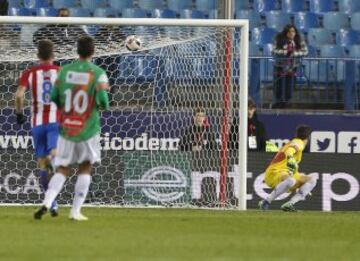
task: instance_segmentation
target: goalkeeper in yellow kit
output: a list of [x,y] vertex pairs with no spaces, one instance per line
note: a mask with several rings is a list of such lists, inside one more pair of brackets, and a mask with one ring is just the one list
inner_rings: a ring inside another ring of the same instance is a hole
[[316,185],[316,178],[298,172],[298,166],[302,158],[302,153],[308,142],[311,132],[311,128],[306,125],[299,125],[296,130],[296,137],[282,147],[272,160],[265,173],[265,183],[270,187],[274,189],[266,199],[260,201],[259,204],[260,209],[264,210],[268,209],[272,201],[282,194],[288,192],[296,192],[294,196],[287,202],[281,206],[281,209],[285,211],[296,211],[294,205],[298,202],[305,199],[305,198],[313,189]]

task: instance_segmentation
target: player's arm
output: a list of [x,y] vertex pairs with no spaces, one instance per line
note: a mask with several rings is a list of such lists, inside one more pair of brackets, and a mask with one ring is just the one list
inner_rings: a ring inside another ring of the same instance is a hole
[[285,151],[284,153],[285,153],[287,161],[287,167],[290,172],[295,173],[298,169],[298,164],[295,159],[294,156],[298,149],[297,146],[290,145]]
[[29,71],[25,71],[22,75],[19,81],[19,85],[15,94],[15,107],[16,119],[18,124],[23,124],[26,120],[26,118],[23,113],[24,103],[24,98],[26,90],[28,87],[28,81],[30,72]]
[[61,83],[61,76],[62,74],[60,69],[60,72],[59,72],[53,88],[51,92],[51,101],[55,103],[59,109],[61,107],[60,100],[60,96],[59,87]]
[[96,87],[96,95],[95,100],[96,98],[96,103],[101,109],[105,109],[105,110],[109,109],[109,102],[108,91],[110,87],[109,88],[108,78],[104,72],[100,77],[99,77],[97,86]]

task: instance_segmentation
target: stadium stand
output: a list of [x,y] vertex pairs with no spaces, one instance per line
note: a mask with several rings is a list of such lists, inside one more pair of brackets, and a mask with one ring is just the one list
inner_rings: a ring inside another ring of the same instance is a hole
[[205,18],[205,14],[202,11],[196,10],[185,9],[180,12],[180,18],[189,19],[203,19]]
[[268,28],[272,28],[278,31],[281,31],[284,26],[291,23],[291,20],[290,15],[281,11],[268,11],[270,12],[266,12],[266,24]]
[[278,9],[277,6],[277,2],[273,0],[254,0],[253,6],[254,10],[256,10],[261,13]]
[[177,12],[181,12],[181,10],[188,9],[192,9],[193,5],[193,4],[192,0],[180,0],[182,1],[176,0],[167,0],[168,8]]
[[49,6],[49,2],[46,0],[24,0],[23,3],[25,8],[34,8],[47,7]]
[[282,4],[281,8],[283,12],[292,13],[301,12],[306,10],[306,1],[304,0],[282,0]]
[[207,13],[211,10],[217,9],[216,8],[217,5],[216,0],[196,0],[195,3],[195,9],[199,10],[203,12]]
[[175,12],[169,9],[154,9],[151,14],[151,17],[156,18],[175,18],[177,17]]
[[122,10],[122,17],[125,18],[146,18],[147,16],[147,12],[144,10],[137,8],[127,8]]
[[53,0],[52,3],[53,7],[56,8],[72,8],[77,6],[77,3],[75,1],[71,0]]
[[91,13],[90,9],[86,8],[72,7],[74,8],[69,8],[70,14],[70,16],[75,17],[90,17],[92,16]]
[[19,7],[21,8],[14,7],[12,7],[8,9],[8,15],[11,16],[31,16],[32,14],[31,9],[27,8]]
[[313,46],[318,47],[325,44],[333,44],[334,42],[333,36],[329,30],[322,28],[310,28],[308,32],[307,38],[309,45]]
[[353,13],[351,16],[351,27],[352,29],[360,31],[360,12],[355,12],[357,13]]
[[236,1],[235,2],[235,10],[239,10],[243,9],[247,10],[245,9],[250,9],[251,7],[250,1],[248,0],[238,0]]
[[94,12],[94,17],[119,17],[119,13],[116,9],[110,8],[97,8]]
[[262,23],[261,20],[260,14],[257,11],[253,10],[236,10],[235,17],[238,19],[249,19],[250,27],[250,29],[252,29],[256,27],[260,27]]
[[120,0],[122,1],[116,0],[109,0],[109,5],[110,7],[118,10],[122,10],[126,8],[131,8],[135,5],[133,5],[133,0]]
[[340,0],[342,1],[338,1],[339,9],[339,11],[343,12],[347,14],[351,14],[356,12],[360,12],[360,1],[356,0]]
[[90,9],[103,8],[107,6],[107,5],[106,1],[102,0],[81,0],[81,7]]
[[307,32],[310,28],[316,28],[320,26],[319,17],[315,13],[307,12],[299,12],[294,14],[294,24],[297,28],[299,30],[303,32]]
[[337,33],[336,31],[336,44],[340,45],[341,46],[348,47],[352,45],[360,44],[360,32],[353,30],[344,29],[340,29]]
[[139,0],[138,4],[139,6],[139,8],[144,9],[152,10],[153,9],[159,9],[163,8],[163,1],[161,0],[150,0],[152,1],[146,0]]
[[39,16],[43,16],[56,17],[58,14],[58,9],[50,7],[46,8],[42,7],[41,8],[37,8],[36,11],[36,15]]
[[273,43],[274,41],[274,37],[276,36],[277,32],[275,29],[269,28],[254,28],[252,31],[252,41],[257,44],[262,46],[263,45],[269,43]]
[[337,12],[328,12],[324,14],[323,21],[323,27],[329,30],[335,31],[339,30],[343,28],[349,28],[350,25],[349,18],[345,13]]
[[18,8],[22,7],[22,1],[20,0],[8,0],[8,4],[9,8],[12,7],[16,7]]
[[360,45],[353,45],[349,47],[348,46],[349,53],[349,57],[352,58],[360,58]]
[[310,3],[310,11],[319,14],[321,14],[332,11],[334,10],[334,6],[335,4],[333,0],[311,0]]

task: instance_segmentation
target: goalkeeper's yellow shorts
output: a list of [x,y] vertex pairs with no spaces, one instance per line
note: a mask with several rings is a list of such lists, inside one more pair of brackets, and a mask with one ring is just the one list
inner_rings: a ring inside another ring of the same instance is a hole
[[[271,169],[267,169],[265,173],[265,182],[269,187],[274,188],[280,183],[283,181],[283,177],[287,175],[288,175],[289,172],[287,170]],[[295,172],[292,176],[296,181],[300,181],[300,178],[301,176],[299,172]],[[291,191],[295,190],[296,188],[297,187],[293,188],[292,187]]]

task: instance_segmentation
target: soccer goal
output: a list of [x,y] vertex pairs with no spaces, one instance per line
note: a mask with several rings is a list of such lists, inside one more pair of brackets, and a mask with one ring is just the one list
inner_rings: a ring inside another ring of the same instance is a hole
[[[72,62],[76,57],[76,39],[84,33],[94,37],[97,46],[93,62],[105,69],[110,79],[111,110],[102,112],[102,163],[96,167],[87,201],[91,205],[117,206],[180,207],[198,207],[246,209],[247,123],[248,73],[248,20],[203,20],[92,18],[10,17],[0,17],[0,24],[2,37],[0,41],[0,123],[0,204],[39,204],[43,196],[39,186],[36,162],[32,145],[30,120],[23,126],[16,125],[14,113],[14,97],[20,72],[37,63],[36,42],[41,39],[51,39],[56,45],[55,62],[62,65]],[[59,197],[60,204],[71,204],[75,175],[67,181],[64,191]],[[133,34],[139,40],[140,48],[137,52],[126,49],[125,39]],[[231,126],[239,118],[239,131],[235,131]],[[29,102],[25,113],[29,119],[31,113]],[[31,91],[26,97],[31,100]]]

